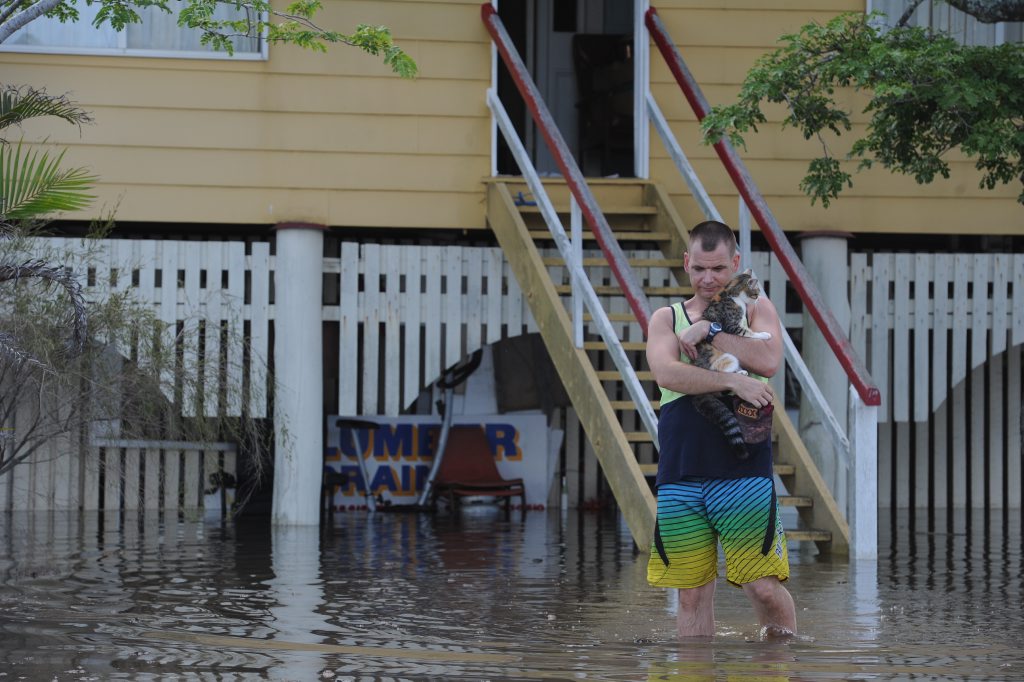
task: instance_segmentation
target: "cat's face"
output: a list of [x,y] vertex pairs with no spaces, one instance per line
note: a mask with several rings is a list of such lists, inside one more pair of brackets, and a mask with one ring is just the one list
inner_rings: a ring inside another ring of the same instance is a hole
[[731,254],[727,245],[723,243],[711,251],[705,251],[697,244],[693,250],[684,253],[684,268],[689,275],[695,294],[706,302],[710,302],[726,285],[733,277],[738,267],[740,257],[739,253]]
[[730,280],[723,289],[722,294],[733,298],[744,298],[748,300],[756,300],[760,294],[759,281],[753,275],[750,269],[747,269]]

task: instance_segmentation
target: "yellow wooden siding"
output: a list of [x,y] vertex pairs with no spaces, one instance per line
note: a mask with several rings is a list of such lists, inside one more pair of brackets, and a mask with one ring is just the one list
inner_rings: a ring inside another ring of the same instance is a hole
[[[738,150],[779,222],[787,230],[835,230],[856,232],[1024,234],[1024,210],[1015,200],[1021,189],[1019,182],[990,191],[978,188],[981,175],[961,153],[947,155],[952,167],[950,180],[939,178],[929,185],[919,185],[911,178],[877,168],[857,173],[855,161],[848,164],[855,184],[824,210],[818,202],[814,207],[798,188],[808,162],[822,151],[818,140],[804,140],[798,131],[779,127],[785,112],[779,105],[764,108],[769,122],[760,126],[760,132],[746,134],[746,148]],[[864,2],[784,2],[674,0],[654,4],[710,105],[733,103],[744,77],[759,56],[779,46],[778,38],[813,20],[822,24],[842,11],[864,11]],[[701,144],[697,120],[657,50],[651,46],[651,91],[726,220],[737,221],[738,194],[712,148]],[[651,177],[662,180],[687,223],[703,219],[655,132],[651,134]],[[851,92],[839,94],[852,113],[853,130],[839,139],[826,136],[832,154],[842,159],[855,135],[863,131],[868,118],[862,111],[867,98]]]
[[95,116],[95,124],[78,129],[55,122],[32,123],[25,134],[68,146],[67,164],[86,165],[101,177],[97,202],[88,210],[65,216],[85,219],[116,204],[118,220],[133,221],[258,224],[300,220],[339,226],[418,227],[480,229],[485,227],[482,180],[490,170],[490,120],[483,96],[490,83],[490,43],[480,20],[480,2],[463,0],[444,2],[349,0],[326,3],[318,22],[348,32],[360,23],[385,24],[420,66],[420,77],[411,82],[396,77],[379,59],[340,45],[321,55],[289,46],[271,46],[269,61],[241,61],[0,53],[5,81],[45,86],[50,93],[68,92]]
[[[490,40],[481,22],[479,0],[347,0],[327,3],[320,23],[349,32],[358,23],[384,24],[417,61],[422,74],[413,82],[400,80],[375,58],[342,46],[320,55],[288,46],[272,46],[268,61],[248,61],[48,55],[0,53],[5,82],[46,86],[50,92],[69,92],[93,113],[97,123],[79,129],[56,123],[28,125],[26,135],[69,146],[67,162],[89,166],[102,178],[95,208],[69,216],[88,219],[100,208],[118,204],[118,219],[136,221],[260,224],[299,219],[337,226],[360,226],[485,229],[483,180],[490,172],[491,126],[484,96],[490,84]],[[878,169],[854,175],[855,185],[827,210],[811,205],[797,187],[807,163],[821,146],[777,125],[785,112],[778,106],[766,109],[770,121],[740,151],[785,229],[955,233],[965,231],[1024,232],[1024,215],[1015,200],[1019,185],[981,191],[972,163],[953,153],[953,179],[925,186]],[[746,73],[757,57],[775,47],[780,36],[812,20],[823,22],[842,11],[863,11],[864,3],[851,0],[670,0],[654,3],[711,104],[732,102]],[[656,49],[651,54],[652,92],[725,216],[735,216],[737,195],[712,149],[700,144],[697,121]],[[653,130],[651,137],[651,176],[665,184],[688,222],[696,219],[687,191]],[[856,134],[864,126],[863,98],[849,94]],[[852,137],[829,142],[840,157]]]

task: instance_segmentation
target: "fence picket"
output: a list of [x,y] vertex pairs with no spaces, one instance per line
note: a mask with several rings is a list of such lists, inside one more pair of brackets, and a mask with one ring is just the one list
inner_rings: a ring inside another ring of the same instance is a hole
[[161,506],[160,491],[161,477],[161,461],[160,450],[150,447],[145,449],[144,460],[144,468],[145,478],[143,502],[143,508],[147,510],[158,510]]
[[425,249],[426,264],[425,311],[426,315],[424,329],[424,380],[427,385],[432,384],[439,376],[442,370],[441,342],[441,251],[441,247],[429,247]]
[[462,279],[462,249],[453,247],[443,249],[445,295],[443,307],[444,313],[443,323],[445,331],[444,360],[443,368],[448,368],[460,361],[463,355],[462,342],[462,312],[463,308]]
[[203,360],[198,370],[202,372],[203,380],[201,384],[204,388],[201,398],[204,417],[215,417],[220,413],[221,337],[224,298],[222,277],[225,267],[223,245],[219,242],[205,242],[203,250],[203,267],[206,273],[206,291],[203,297],[205,304],[203,339]]
[[342,242],[340,264],[340,309],[338,358],[339,374],[338,395],[339,415],[352,415],[357,414],[358,397],[357,392],[359,367],[357,362],[359,321],[358,292],[359,268],[359,244],[352,242]]
[[1013,313],[1012,332],[1012,340],[1011,344],[1015,346],[1024,343],[1024,254],[1014,254],[1012,259],[1013,265],[1013,284],[1012,284],[1016,305],[1012,306]]
[[[872,284],[871,339],[871,374],[879,389],[881,397],[881,404],[878,410],[878,418],[880,422],[890,421],[892,401],[888,393],[889,379],[889,331],[890,327],[889,312],[889,287],[892,259],[892,254],[875,254],[873,258]],[[884,470],[880,452],[879,471]]]
[[401,409],[407,408],[418,397],[421,387],[420,370],[421,372],[420,358],[422,338],[421,317],[423,303],[423,293],[421,287],[421,272],[422,262],[420,249],[412,246],[402,246],[400,259],[406,279],[405,293],[402,297],[403,309],[402,318],[404,323],[405,337],[405,350],[403,354],[404,371]]
[[163,507],[167,510],[172,510],[176,513],[180,509],[181,499],[181,477],[182,451],[175,449],[165,449],[163,453],[164,466],[163,471]]
[[1005,352],[1007,347],[1008,325],[1008,312],[1007,308],[1010,297],[1008,289],[1010,270],[1012,263],[1008,254],[993,254],[992,259],[992,287],[991,296],[985,296],[991,303],[992,318],[989,327],[991,331],[991,342],[988,354],[990,358]]
[[989,316],[990,300],[988,294],[989,280],[993,265],[991,254],[974,254],[973,259],[973,274],[971,298],[969,309],[970,314],[971,346],[971,368],[977,368],[985,362],[988,348],[987,339],[990,321]]
[[162,363],[164,370],[162,371],[161,386],[165,396],[170,400],[174,399],[175,394],[173,362],[169,359],[174,357],[177,319],[178,280],[177,276],[178,266],[178,248],[174,242],[160,242],[158,246],[160,269],[160,294],[159,319],[162,326],[159,352],[163,358]]
[[466,352],[471,353],[481,348],[482,300],[481,292],[482,288],[483,254],[480,249],[464,249],[467,289],[465,299],[465,309],[462,316],[466,323],[465,333],[466,343]]
[[948,254],[936,254],[934,258],[933,274],[934,304],[932,343],[933,357],[937,359],[932,364],[932,392],[931,411],[935,410],[948,398],[947,363],[947,352],[951,305],[949,291],[950,276],[953,266],[953,258]]
[[990,509],[1002,509],[1004,505],[1003,493],[1004,477],[1004,455],[1003,418],[1004,410],[1007,406],[1003,392],[1004,372],[1004,354],[993,355],[987,364],[989,391],[987,417],[987,445],[984,449],[988,460],[988,472],[983,471],[985,484],[988,488],[986,507]]
[[384,415],[395,416],[401,413],[401,358],[400,354],[401,316],[401,298],[400,285],[403,272],[395,269],[394,265],[400,263],[400,247],[388,246],[381,249],[381,274],[386,277],[385,290],[384,319],[384,361],[382,366],[384,393]]
[[225,391],[225,414],[230,417],[237,417],[243,414],[243,377],[245,345],[243,336],[244,324],[242,314],[245,291],[245,245],[241,242],[231,242],[226,244],[225,265],[228,275],[226,298],[222,299],[228,309],[225,314],[227,327],[227,345],[225,355],[226,366],[224,370],[226,384]]
[[[1022,412],[1024,412],[1024,402],[1022,392],[1022,373],[1021,358],[1022,346],[1014,344],[1008,351],[1006,364],[1008,381],[1007,390],[1007,457],[1006,477],[1007,489],[1006,507],[1020,510],[1022,501],[1022,489],[1024,485],[1022,478]],[[1015,308],[1021,307],[1019,301]],[[1015,293],[1022,290],[1015,288]]]
[[184,377],[182,388],[182,416],[190,417],[199,415],[199,389],[201,382],[199,359],[200,329],[200,270],[202,266],[202,242],[179,242],[179,253],[180,263],[184,271],[183,304],[180,315],[182,327],[180,342],[182,349],[182,373]]
[[134,511],[139,509],[142,494],[141,485],[141,454],[139,448],[126,448],[124,458],[124,473],[123,506],[126,511]]
[[269,357],[270,289],[272,276],[270,257],[270,244],[263,242],[255,242],[251,244],[250,268],[250,315],[249,410],[249,414],[255,417],[267,417],[268,399],[267,393],[268,387],[267,365]]
[[[910,385],[900,374],[907,372],[911,366],[909,354],[909,336],[911,327],[910,282],[913,276],[914,261],[912,255],[900,253],[895,255],[893,307],[894,311],[893,334],[893,379],[892,384],[893,420],[899,422],[904,422],[910,420],[909,401]],[[900,450],[901,459],[907,455],[907,450]]]
[[378,374],[380,355],[380,308],[382,301],[380,281],[381,275],[381,246],[376,244],[364,244],[362,248],[363,278],[362,308],[364,312],[362,335],[363,363],[362,370],[362,414],[378,414],[381,407],[378,402]]
[[485,298],[487,331],[486,342],[491,345],[502,338],[502,312],[503,294],[502,277],[503,259],[500,250],[492,248],[486,251],[484,272],[487,282]]

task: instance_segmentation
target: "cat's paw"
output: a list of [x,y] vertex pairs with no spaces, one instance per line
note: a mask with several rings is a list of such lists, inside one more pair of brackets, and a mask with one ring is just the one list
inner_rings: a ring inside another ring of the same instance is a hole
[[739,369],[734,372],[737,374],[745,376],[748,376],[749,374],[746,370],[740,369]]

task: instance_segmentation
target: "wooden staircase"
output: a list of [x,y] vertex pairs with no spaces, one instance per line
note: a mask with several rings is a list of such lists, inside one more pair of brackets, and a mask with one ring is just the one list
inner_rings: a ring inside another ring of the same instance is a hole
[[[591,315],[584,314],[584,348],[574,348],[569,304],[570,288],[563,261],[523,179],[496,178],[488,182],[487,218],[525,295],[542,336],[637,545],[647,552],[653,532],[655,501],[651,488],[657,468],[656,449],[643,426],[599,335],[587,325]],[[688,282],[681,259],[687,243],[687,232],[666,192],[654,182],[633,179],[587,181],[621,246],[627,252],[657,251],[655,257],[629,258],[632,268],[669,268],[675,283]],[[820,550],[846,555],[849,547],[849,529],[785,410],[777,404],[774,434],[775,472],[783,487],[779,492],[780,505],[798,509],[799,527],[785,529],[790,542],[814,541]],[[621,343],[656,410],[658,390],[646,365],[642,331],[622,299],[619,288],[613,280],[593,285],[611,321],[624,330]],[[689,287],[646,282],[640,278],[653,309],[693,294]],[[569,223],[569,191],[564,181],[557,179],[543,183],[567,231]],[[608,268],[604,257],[585,257],[584,269]],[[584,226],[584,249],[597,249],[593,234]],[[560,274],[559,282],[552,279],[551,272]]]

